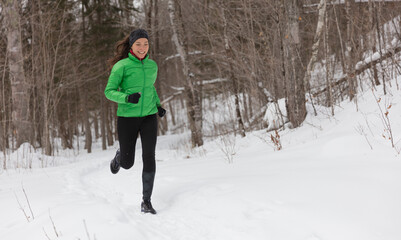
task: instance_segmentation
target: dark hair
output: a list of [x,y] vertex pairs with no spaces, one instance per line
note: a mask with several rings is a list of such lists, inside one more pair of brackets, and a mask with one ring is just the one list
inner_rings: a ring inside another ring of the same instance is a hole
[[129,37],[131,35],[127,35],[121,40],[116,43],[115,48],[115,52],[114,56],[107,61],[108,69],[110,72],[112,68],[113,68],[114,64],[118,62],[120,60],[128,57],[128,53],[130,52]]

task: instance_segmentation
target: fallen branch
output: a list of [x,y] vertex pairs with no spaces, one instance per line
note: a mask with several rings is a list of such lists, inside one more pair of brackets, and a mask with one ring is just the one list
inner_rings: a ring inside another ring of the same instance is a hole
[[55,224],[51,216],[50,211],[49,209],[49,217],[51,221],[53,228],[57,238],[59,237],[59,235],[56,228]]
[[34,216],[30,203],[25,190],[22,184],[22,189],[26,199],[27,203],[29,207],[29,209],[31,213],[33,219],[35,219]]
[[174,93],[170,96],[162,101],[161,100],[161,105],[162,105],[169,102],[175,98],[176,97],[181,95],[184,91],[182,90],[179,91]]
[[22,211],[26,218],[29,223],[30,221],[30,216],[28,216],[26,212],[25,211],[25,210],[22,206],[15,192],[14,193],[14,194],[16,198],[16,199],[21,211]]
[[[197,85],[206,86],[210,86],[216,84],[217,84],[228,81],[227,79],[223,78],[215,78],[217,79],[208,80],[196,81],[195,84]],[[177,87],[171,86],[169,87],[177,91],[167,98],[162,101],[161,102],[162,105],[169,102],[178,96],[179,96],[184,93],[185,89],[184,87]]]
[[52,240],[51,239],[48,235],[44,228],[45,227],[42,228],[44,233],[45,233],[45,237],[46,236],[48,240]]

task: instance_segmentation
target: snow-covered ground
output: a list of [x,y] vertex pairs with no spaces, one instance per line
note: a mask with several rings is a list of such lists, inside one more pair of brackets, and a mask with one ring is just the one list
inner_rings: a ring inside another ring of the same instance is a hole
[[[15,155],[9,170],[0,172],[0,240],[72,239],[97,240],[169,239],[174,240],[204,239],[213,240],[257,239],[288,240],[401,240],[401,157],[398,152],[401,148],[401,96],[394,83],[386,97],[375,90],[376,97],[381,99],[378,106],[371,90],[358,96],[358,107],[353,103],[345,102],[335,108],[335,117],[330,115],[331,109],[318,107],[318,116],[314,116],[310,105],[308,105],[309,115],[301,128],[279,132],[283,149],[277,152],[266,131],[257,131],[250,133],[244,138],[232,136],[227,142],[220,139],[207,139],[203,147],[191,150],[188,134],[162,136],[158,138],[157,154],[157,173],[152,201],[158,215],[140,214],[141,190],[141,151],[138,143],[136,163],[132,169],[113,175],[109,172],[109,162],[118,146],[102,152],[98,146],[92,154],[82,153],[76,155],[66,152],[45,162],[50,166],[43,169],[33,153]],[[380,107],[385,114],[387,107],[395,148],[391,146],[388,129],[384,126]],[[20,166],[33,160],[32,169],[14,168],[17,158]]]

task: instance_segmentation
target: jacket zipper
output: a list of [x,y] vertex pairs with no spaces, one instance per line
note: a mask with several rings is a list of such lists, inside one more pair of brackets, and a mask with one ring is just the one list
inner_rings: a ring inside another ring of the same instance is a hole
[[141,60],[143,73],[144,78],[143,76],[143,82],[142,95],[141,100],[142,98],[141,109],[141,113],[140,115],[142,118],[143,114],[143,109],[144,95],[143,97],[144,93],[145,78],[146,79],[144,68],[144,64],[143,60]]

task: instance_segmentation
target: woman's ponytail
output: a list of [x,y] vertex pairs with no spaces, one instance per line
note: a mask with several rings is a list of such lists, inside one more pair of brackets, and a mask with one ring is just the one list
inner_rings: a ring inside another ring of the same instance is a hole
[[118,62],[120,60],[128,57],[128,54],[130,50],[129,41],[129,35],[128,35],[116,43],[115,50],[115,55],[107,61],[108,69],[110,72],[112,68],[113,68],[114,64]]

